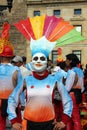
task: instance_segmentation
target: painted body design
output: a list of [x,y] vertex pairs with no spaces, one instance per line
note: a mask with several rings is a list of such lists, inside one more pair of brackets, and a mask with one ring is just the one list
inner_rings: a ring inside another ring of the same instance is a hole
[[[51,74],[49,75],[45,78],[42,80],[36,79],[33,75],[31,76],[26,76],[25,81],[26,81],[27,91],[27,101],[25,110],[24,115],[24,117],[25,119],[37,122],[42,122],[51,120],[55,118],[54,110],[52,100],[52,96],[54,87],[56,82],[57,82],[58,86],[58,89],[61,95],[63,103],[64,109],[64,113],[68,115],[69,116],[71,116],[72,106],[72,101],[65,89],[65,88],[62,83],[57,81],[57,77],[55,75],[51,75]],[[16,100],[20,99],[18,97],[18,93],[20,93],[22,91],[23,87],[21,86],[22,87],[17,86],[14,91],[9,98],[9,103],[8,110],[9,116],[9,120],[13,120],[11,119],[16,118],[16,113],[14,112],[14,108],[11,106],[17,106],[16,102],[19,102]],[[13,101],[13,97],[15,97],[14,102]],[[13,104],[15,105],[12,105]]]

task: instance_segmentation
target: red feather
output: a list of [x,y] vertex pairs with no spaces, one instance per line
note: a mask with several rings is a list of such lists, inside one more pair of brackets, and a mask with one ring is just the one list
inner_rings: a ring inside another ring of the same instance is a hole
[[34,40],[35,38],[32,28],[29,18],[25,19],[27,20],[22,20],[17,23],[14,24],[14,26],[26,37],[29,41],[31,38],[31,36]]
[[4,39],[8,39],[9,37],[10,24],[7,22],[6,21],[3,25],[3,28],[1,37]]

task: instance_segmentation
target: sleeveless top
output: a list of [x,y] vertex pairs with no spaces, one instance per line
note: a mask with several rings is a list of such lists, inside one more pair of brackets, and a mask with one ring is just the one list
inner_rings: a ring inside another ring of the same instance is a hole
[[14,88],[12,81],[12,77],[14,72],[19,69],[18,68],[18,67],[15,66],[15,67],[9,63],[10,64],[0,64],[0,99],[8,99],[9,95],[10,95]]

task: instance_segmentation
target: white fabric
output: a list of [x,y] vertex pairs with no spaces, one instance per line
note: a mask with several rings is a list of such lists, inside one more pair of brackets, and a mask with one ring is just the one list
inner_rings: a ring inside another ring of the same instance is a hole
[[32,74],[32,72],[27,69],[27,68],[22,65],[22,66],[19,67],[23,78],[28,75]]
[[67,76],[65,86],[67,91],[69,92],[71,89],[74,83],[75,77],[75,72],[72,70],[68,70],[67,72]]
[[42,52],[43,53],[48,57],[50,53],[54,48],[56,44],[56,42],[52,42],[48,41],[46,37],[45,36],[41,37],[41,38],[37,40],[33,40],[31,37],[30,46],[32,52],[32,56],[33,55],[38,52]]

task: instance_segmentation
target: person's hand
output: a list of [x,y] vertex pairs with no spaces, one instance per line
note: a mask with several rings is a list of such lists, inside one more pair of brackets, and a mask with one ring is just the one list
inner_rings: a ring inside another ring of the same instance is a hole
[[54,121],[54,129],[52,130],[63,130],[61,129],[65,128],[65,124],[62,122],[58,122]]
[[14,123],[12,126],[14,130],[22,130],[23,128],[22,124],[18,123]]

